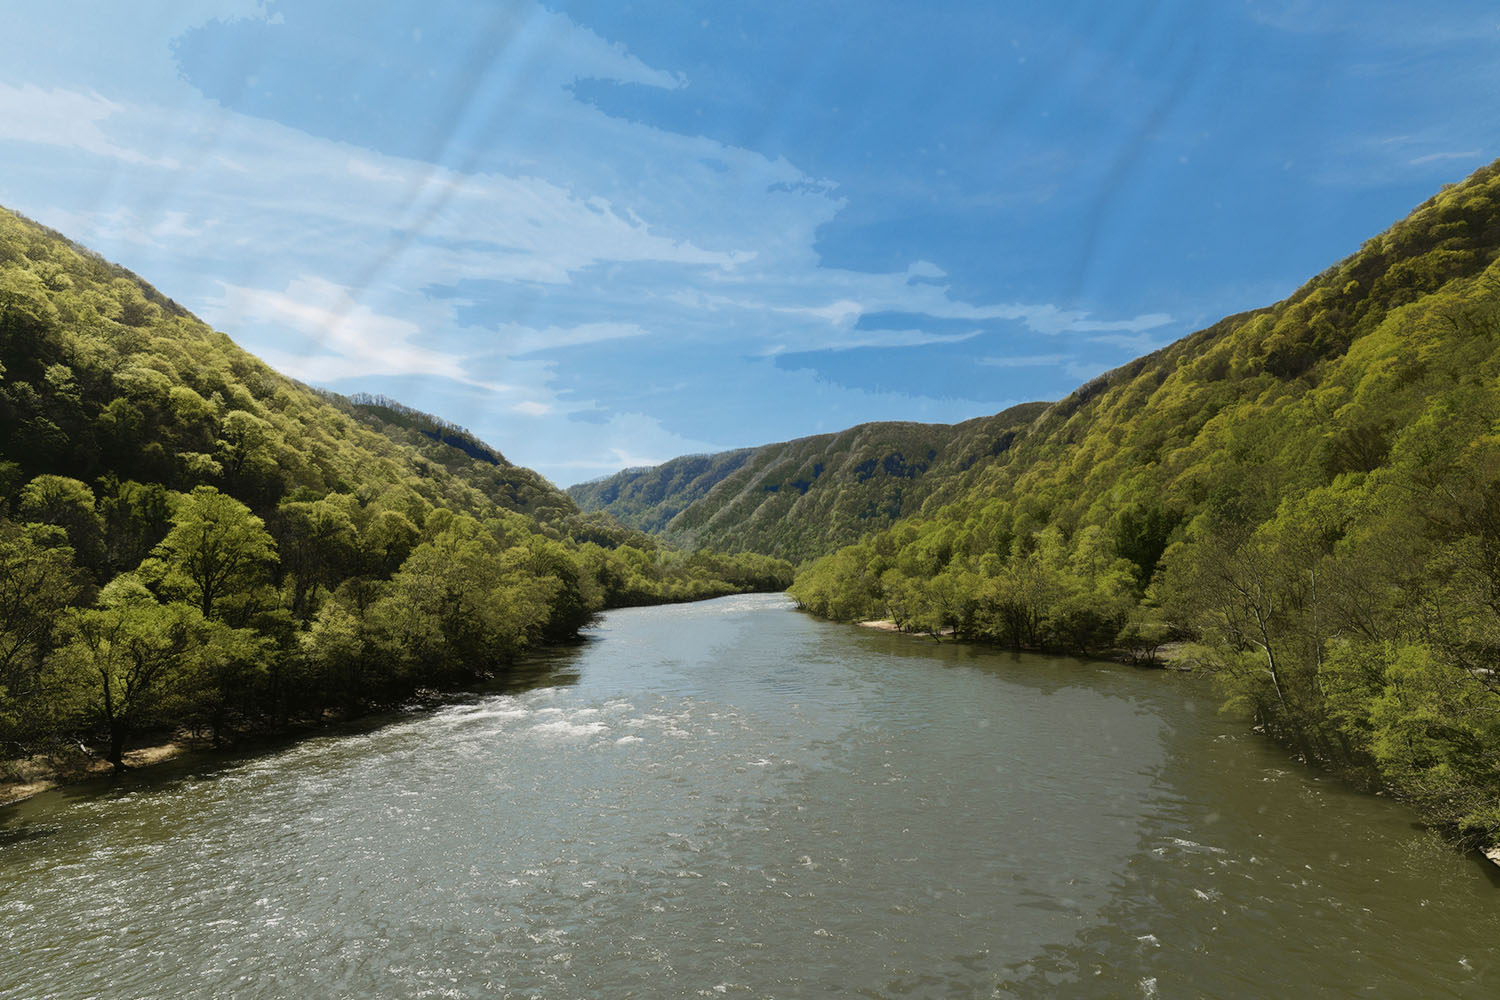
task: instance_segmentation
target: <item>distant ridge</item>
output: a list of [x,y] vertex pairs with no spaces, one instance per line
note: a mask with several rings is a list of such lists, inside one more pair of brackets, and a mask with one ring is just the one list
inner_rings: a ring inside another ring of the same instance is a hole
[[685,545],[761,553],[798,561],[820,555],[962,491],[963,484],[1010,448],[1048,403],[1025,403],[998,414],[952,425],[897,422],[867,423],[839,432],[720,453],[683,456],[657,466],[628,470],[566,490],[583,510],[603,510],[626,524]]

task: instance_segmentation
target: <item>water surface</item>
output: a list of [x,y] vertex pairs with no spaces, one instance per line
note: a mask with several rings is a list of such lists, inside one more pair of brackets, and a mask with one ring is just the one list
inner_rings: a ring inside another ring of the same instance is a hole
[[1188,678],[1103,664],[1006,654],[821,623],[795,612],[783,598],[761,596],[609,613],[585,644],[540,658],[516,687],[361,732],[314,739],[259,757],[168,765],[118,783],[52,792],[0,812],[0,997],[483,997],[1500,996],[1500,897],[1488,866],[1447,851],[1401,806],[1322,778],[1214,711],[1212,694]]

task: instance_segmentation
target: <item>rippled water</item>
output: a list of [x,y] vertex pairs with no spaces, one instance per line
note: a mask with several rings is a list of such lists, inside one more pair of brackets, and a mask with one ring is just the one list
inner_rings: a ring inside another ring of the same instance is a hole
[[1399,806],[1325,781],[1215,712],[1199,684],[1160,672],[992,652],[814,622],[774,596],[610,613],[584,646],[548,655],[513,689],[355,734],[315,739],[260,757],[167,765],[123,782],[50,793],[0,812],[0,997],[475,997],[1500,996],[1500,895],[1488,865],[1447,852]]

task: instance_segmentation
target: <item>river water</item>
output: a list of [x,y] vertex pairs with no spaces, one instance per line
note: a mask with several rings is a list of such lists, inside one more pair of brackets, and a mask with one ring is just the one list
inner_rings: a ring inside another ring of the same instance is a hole
[[584,644],[535,660],[510,689],[252,757],[171,763],[125,780],[48,793],[0,812],[0,997],[1005,997],[1500,996],[1500,884],[1486,863],[1449,852],[1398,804],[1353,792],[1294,763],[1235,719],[1220,718],[1203,684],[1164,672],[980,650],[814,621],[775,595],[608,613]]

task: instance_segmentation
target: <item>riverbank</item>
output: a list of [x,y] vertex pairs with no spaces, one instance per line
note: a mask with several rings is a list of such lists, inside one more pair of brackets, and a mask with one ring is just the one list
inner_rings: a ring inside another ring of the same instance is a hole
[[[496,678],[448,690],[420,689],[401,705],[378,706],[354,715],[326,708],[319,715],[289,719],[278,726],[246,727],[222,734],[217,743],[211,736],[182,731],[143,734],[136,745],[122,754],[127,774],[193,755],[208,758],[258,753],[316,736],[359,731],[363,726],[376,726],[399,713],[438,707],[484,690],[491,684],[516,685],[525,672],[514,667]],[[53,789],[109,778],[117,772],[104,756],[81,743],[73,750],[0,762],[0,809]]]
[[[1173,641],[1165,641],[1137,650],[1117,649],[1089,652],[1084,658],[1122,663],[1128,665],[1178,670],[1188,672],[1193,666],[1181,655],[1186,643]],[[905,629],[892,619],[876,619],[852,622],[856,626],[879,631],[909,635],[916,637],[978,642],[979,645],[991,646],[981,640],[958,640],[953,627],[945,627],[935,634],[927,631]],[[1023,651],[1046,655],[1055,651],[1040,649],[1027,649]]]
[[[1125,649],[1089,653],[1088,658],[1134,666],[1194,673],[1194,663],[1184,655],[1187,643],[1174,641],[1159,643],[1151,648],[1148,657]],[[1429,821],[1428,825],[1456,847],[1473,851],[1500,869],[1500,845],[1467,842],[1452,829]],[[1373,791],[1367,780],[1359,780],[1355,773],[1322,761],[1312,761],[1304,754],[1295,754],[1298,760],[1311,765],[1359,791]],[[857,626],[878,631],[910,635],[914,638],[940,638],[927,632],[905,630],[890,618],[852,622]],[[1289,744],[1273,737],[1272,741],[1286,750],[1293,750]],[[953,639],[953,629],[945,629],[941,638]],[[1255,726],[1254,730],[1264,736],[1264,727]],[[1027,652],[1046,654],[1041,649]]]
[[855,622],[858,626],[880,631],[893,632],[932,637],[953,637],[955,633],[953,627],[944,627],[936,633],[909,631],[904,629],[893,620],[889,619],[880,619]]
[[[40,755],[5,762],[5,772],[14,776],[0,780],[0,807],[11,805],[55,788],[110,776],[114,769],[112,765],[101,756],[79,751],[62,754]],[[125,752],[123,758],[127,768],[133,770],[144,768],[178,758],[187,752],[209,748],[210,742],[182,737],[140,746]]]
[[[122,754],[127,770],[139,770],[193,753],[241,752],[262,744],[273,744],[331,731],[330,727],[349,726],[405,708],[438,706],[495,685],[526,686],[528,673],[527,661],[563,650],[584,640],[582,633],[571,638],[542,644],[491,674],[464,679],[447,688],[421,687],[404,697],[351,714],[333,708],[313,709],[278,726],[236,728],[217,743],[211,738],[182,731],[169,735],[164,730],[142,736],[136,746]],[[49,790],[108,777],[115,771],[105,758],[80,742],[66,751],[0,760],[0,809]],[[608,611],[694,603],[759,591],[734,591],[686,600],[645,601],[602,609]]]

